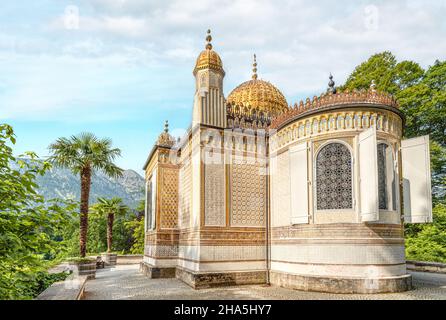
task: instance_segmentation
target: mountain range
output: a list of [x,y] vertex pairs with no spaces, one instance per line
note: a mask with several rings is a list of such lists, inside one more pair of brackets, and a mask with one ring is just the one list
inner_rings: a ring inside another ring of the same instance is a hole
[[[103,197],[108,198],[117,197],[122,198],[124,203],[131,208],[135,208],[144,197],[144,191],[145,185],[144,178],[136,172],[132,170],[125,170],[122,177],[117,179],[108,177],[103,172],[97,172],[92,175],[92,182],[90,194],[90,204],[95,203],[98,197]],[[69,169],[54,167],[44,175],[37,178],[37,182],[39,186],[39,193],[47,199],[58,198],[80,200],[80,177],[73,174]]]

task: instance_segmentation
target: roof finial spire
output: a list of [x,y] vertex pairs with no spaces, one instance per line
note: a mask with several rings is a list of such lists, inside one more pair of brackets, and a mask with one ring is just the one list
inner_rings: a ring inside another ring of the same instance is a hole
[[169,125],[168,120],[166,120],[164,126],[164,132],[167,133],[169,132]]
[[330,79],[329,83],[328,84],[329,87],[327,91],[330,93],[335,94],[336,94],[337,90],[335,86],[335,82],[333,80],[333,76],[330,72],[329,80]]
[[370,88],[372,92],[376,92],[377,91],[376,88],[376,83],[374,79],[373,79],[371,83]]
[[252,79],[255,80],[258,78],[257,71],[257,67],[256,54],[254,54],[253,57],[253,67],[252,71],[253,71]]
[[207,34],[206,41],[207,41],[206,48],[208,50],[212,50],[213,47],[211,43],[212,40],[211,31],[210,29],[207,30]]

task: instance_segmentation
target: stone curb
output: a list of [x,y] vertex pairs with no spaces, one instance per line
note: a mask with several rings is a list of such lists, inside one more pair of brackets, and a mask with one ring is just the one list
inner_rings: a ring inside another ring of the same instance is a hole
[[70,277],[63,281],[57,282],[53,284],[40,294],[35,300],[81,300],[84,294],[85,286],[87,280],[87,276],[80,276],[72,278]]
[[412,261],[406,261],[407,269],[411,271],[426,272],[437,273],[446,274],[446,264],[442,263],[432,262]]

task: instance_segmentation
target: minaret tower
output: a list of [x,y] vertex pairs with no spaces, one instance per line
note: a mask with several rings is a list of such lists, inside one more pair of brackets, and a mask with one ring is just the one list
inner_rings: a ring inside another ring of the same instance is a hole
[[207,33],[205,50],[201,52],[197,59],[193,73],[196,80],[196,88],[194,100],[193,115],[193,126],[198,124],[221,128],[226,128],[226,113],[225,102],[223,92],[223,79],[225,75],[222,62],[220,57],[213,49],[211,32],[209,29]]

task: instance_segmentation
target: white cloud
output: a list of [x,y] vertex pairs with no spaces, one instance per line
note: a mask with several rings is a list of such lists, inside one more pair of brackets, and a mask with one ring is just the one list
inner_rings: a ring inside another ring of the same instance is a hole
[[[0,92],[0,102],[5,103],[9,116],[20,116],[30,111],[31,106],[41,114],[55,110],[62,112],[74,105],[105,105],[115,101],[139,104],[153,102],[174,106],[182,105],[189,109],[194,84],[191,74],[195,58],[204,46],[204,33],[209,26],[213,31],[214,47],[221,55],[227,73],[225,87],[227,93],[238,84],[250,78],[252,53],[258,53],[259,76],[276,84],[292,102],[297,97],[303,98],[325,91],[329,71],[333,73],[337,82],[342,83],[355,66],[376,52],[391,50],[400,59],[414,60],[426,67],[437,59],[445,59],[446,43],[443,38],[446,30],[446,23],[443,17],[446,10],[445,1],[345,1],[339,6],[328,0],[319,1],[227,0],[216,2],[201,0],[193,1],[99,0],[79,0],[79,29],[67,29],[64,20],[64,11],[41,21],[35,32],[22,35],[0,33],[0,53],[9,60],[15,55],[21,57],[12,63],[0,60],[1,65],[9,64],[6,69],[20,77],[14,85],[16,89],[6,93]],[[22,59],[30,64],[40,63],[40,69],[29,68],[28,73],[23,67],[15,66],[19,73],[14,71],[14,64]],[[10,82],[0,75],[0,89]],[[63,74],[68,67],[72,77]]]

